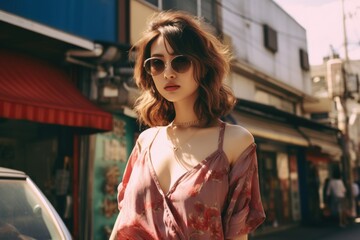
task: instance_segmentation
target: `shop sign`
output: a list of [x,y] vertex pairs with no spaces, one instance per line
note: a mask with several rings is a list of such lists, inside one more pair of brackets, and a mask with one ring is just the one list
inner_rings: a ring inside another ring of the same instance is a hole
[[110,235],[113,225],[119,212],[118,210],[117,197],[117,187],[121,180],[127,162],[128,154],[131,150],[134,140],[134,130],[133,123],[125,117],[114,116],[114,126],[112,132],[105,133],[96,135],[94,154],[94,172],[93,195],[93,232],[94,239],[108,239]]

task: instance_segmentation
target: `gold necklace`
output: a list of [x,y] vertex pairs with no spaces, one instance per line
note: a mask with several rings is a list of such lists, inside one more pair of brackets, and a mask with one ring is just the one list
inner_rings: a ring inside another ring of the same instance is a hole
[[188,127],[199,126],[200,124],[200,120],[194,120],[185,122],[180,122],[176,123],[174,120],[170,125],[177,127],[181,127],[185,128]]
[[174,129],[174,127],[176,128],[177,126],[173,126],[173,124],[168,125],[173,128],[170,129],[172,130],[171,133],[172,136],[171,137],[168,133],[168,138],[169,142],[168,140],[169,146],[170,144],[174,152],[177,152],[181,147],[183,145],[189,141],[195,134],[198,131],[193,131],[193,133],[191,133],[181,144],[178,140],[178,144],[175,144],[175,142],[177,142],[172,139],[175,138]]

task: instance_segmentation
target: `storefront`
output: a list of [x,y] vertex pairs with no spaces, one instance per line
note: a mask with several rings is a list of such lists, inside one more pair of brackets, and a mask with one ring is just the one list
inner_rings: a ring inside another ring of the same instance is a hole
[[2,33],[0,39],[0,166],[22,170],[32,178],[52,203],[65,222],[75,239],[82,238],[82,227],[84,221],[81,211],[86,200],[83,194],[87,195],[89,190],[83,184],[88,181],[87,167],[89,164],[89,137],[97,133],[111,132],[114,124],[113,115],[99,107],[90,99],[93,69],[67,62],[67,51],[80,52],[86,52],[88,56],[96,56],[99,52],[98,44],[34,22],[0,11],[0,29]]
[[305,224],[318,224],[325,220],[329,214],[325,208],[326,189],[327,185],[326,182],[331,176],[333,169],[336,168],[341,167],[343,152],[339,145],[339,132],[331,130],[324,129],[320,132],[310,129],[300,128],[312,141],[312,145],[307,148],[305,152],[305,159],[303,165],[305,170],[301,177],[302,177],[302,182],[306,183],[307,188],[302,188],[303,200],[303,208],[307,209],[304,213],[303,219]]
[[[338,130],[294,115],[277,109],[273,107],[245,100],[239,100],[235,110],[231,113],[231,117],[236,123],[245,127],[254,135],[257,146],[260,186],[262,196],[262,200],[267,217],[264,223],[258,231],[266,231],[272,229],[277,229],[302,222],[314,221],[319,218],[314,213],[321,213],[321,198],[320,193],[323,182],[326,177],[325,169],[330,169],[332,161],[339,161],[342,151],[337,139]],[[316,156],[327,156],[328,163],[314,157],[314,149],[317,149]],[[316,162],[316,168],[311,167]],[[321,178],[314,177],[321,175]]]
[[53,204],[71,231],[75,229],[78,223],[78,216],[79,202],[74,200],[79,197],[79,188],[80,150],[80,137],[87,134],[110,131],[113,127],[113,119],[112,115],[100,109],[83,96],[73,83],[77,79],[72,79],[66,70],[54,64],[20,51],[1,49],[0,54],[0,161],[0,166],[21,170],[29,174]]
[[268,119],[262,119],[261,117],[247,113],[243,111],[241,112],[233,112],[232,115],[237,123],[245,127],[254,135],[257,148],[260,186],[262,197],[263,206],[267,217],[260,230],[266,230],[270,228],[276,228],[281,227],[298,222],[301,218],[301,212],[299,188],[298,165],[298,156],[302,150],[306,147],[307,143],[300,133],[293,128],[283,123]]

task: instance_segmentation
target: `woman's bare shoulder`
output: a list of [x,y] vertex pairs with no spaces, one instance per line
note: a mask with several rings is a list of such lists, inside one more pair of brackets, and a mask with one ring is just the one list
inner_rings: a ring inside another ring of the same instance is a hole
[[145,130],[140,133],[138,139],[137,138],[137,143],[140,149],[142,149],[144,147],[149,145],[154,138],[157,133],[161,127],[152,127]]
[[237,160],[244,151],[246,149],[252,144],[254,143],[254,138],[252,134],[245,128],[239,125],[237,125],[227,124],[226,126],[224,138],[224,150],[228,158],[230,163],[232,163]]

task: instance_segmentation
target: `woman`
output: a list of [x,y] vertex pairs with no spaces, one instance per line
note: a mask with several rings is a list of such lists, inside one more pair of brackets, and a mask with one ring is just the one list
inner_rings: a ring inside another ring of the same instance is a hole
[[131,154],[123,178],[118,188],[119,214],[111,238],[123,239],[247,239],[247,234],[261,224],[265,217],[260,198],[257,171],[256,146],[252,135],[242,127],[224,123],[219,119],[231,110],[235,102],[234,96],[222,83],[229,69],[229,54],[226,48],[212,35],[205,31],[198,20],[182,12],[161,12],[155,16],[149,24],[149,28],[141,39],[135,46],[138,54],[133,76],[142,92],[135,106],[140,122],[151,127],[141,133]]

